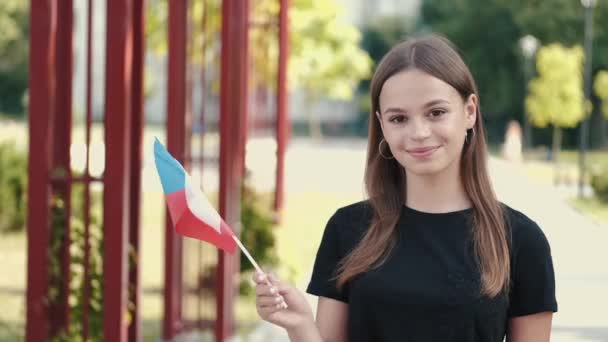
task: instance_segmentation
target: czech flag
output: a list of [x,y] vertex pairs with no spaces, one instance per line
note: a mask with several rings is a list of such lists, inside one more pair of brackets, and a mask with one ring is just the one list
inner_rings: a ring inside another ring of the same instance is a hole
[[237,246],[232,231],[213,207],[201,190],[199,185],[194,182],[192,178],[178,161],[172,157],[159,140],[155,138],[154,149],[155,163],[162,185],[171,218],[177,233],[195,239],[206,241],[229,253],[233,253]]

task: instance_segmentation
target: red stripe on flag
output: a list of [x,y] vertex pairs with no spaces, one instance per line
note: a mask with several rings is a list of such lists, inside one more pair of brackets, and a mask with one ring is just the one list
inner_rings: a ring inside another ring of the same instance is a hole
[[231,231],[223,221],[220,227],[221,234],[215,229],[195,216],[193,214],[189,209],[186,209],[175,226],[177,232],[182,235],[200,240],[206,241],[229,253],[233,253],[237,246],[235,241],[233,240]]
[[185,189],[183,189],[166,195],[166,200],[169,211],[173,223],[175,226],[185,211],[188,211],[187,208]]

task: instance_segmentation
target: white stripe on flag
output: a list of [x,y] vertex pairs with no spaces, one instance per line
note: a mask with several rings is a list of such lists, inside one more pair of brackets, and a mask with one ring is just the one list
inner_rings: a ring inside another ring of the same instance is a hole
[[221,233],[220,228],[221,220],[220,216],[203,193],[198,182],[186,173],[185,178],[185,184],[186,202],[188,207],[195,216],[213,228],[219,233]]

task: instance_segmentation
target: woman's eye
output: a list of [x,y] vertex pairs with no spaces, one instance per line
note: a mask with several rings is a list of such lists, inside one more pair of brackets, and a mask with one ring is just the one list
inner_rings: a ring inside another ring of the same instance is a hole
[[430,116],[434,118],[437,118],[441,116],[446,113],[446,111],[442,109],[435,109],[430,112]]
[[402,115],[398,115],[393,117],[388,120],[393,123],[402,123],[408,120],[407,119],[405,116]]

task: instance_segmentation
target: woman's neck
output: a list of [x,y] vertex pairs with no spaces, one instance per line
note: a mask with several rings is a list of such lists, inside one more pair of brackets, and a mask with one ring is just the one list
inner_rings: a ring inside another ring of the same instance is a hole
[[459,171],[454,172],[445,172],[440,174],[423,176],[407,173],[406,197],[406,205],[410,208],[425,212],[435,213],[450,212],[466,209],[471,207],[471,203],[462,183]]

